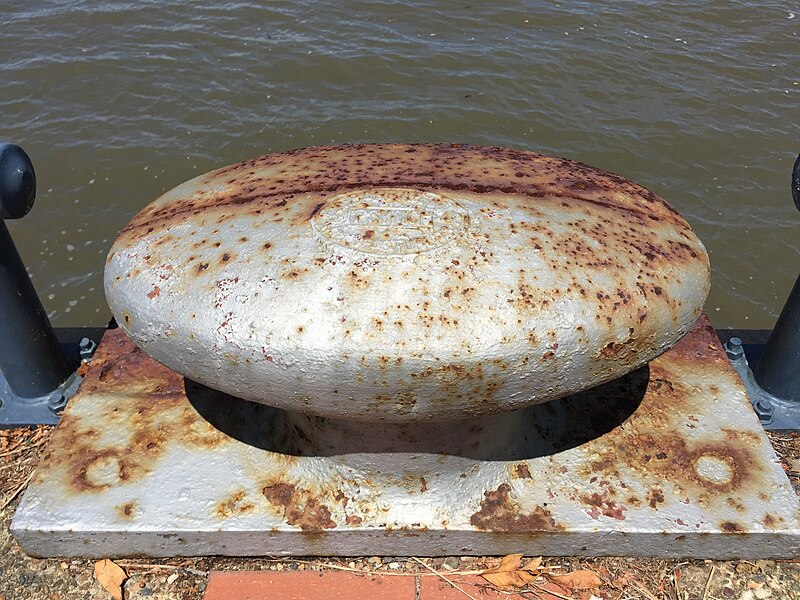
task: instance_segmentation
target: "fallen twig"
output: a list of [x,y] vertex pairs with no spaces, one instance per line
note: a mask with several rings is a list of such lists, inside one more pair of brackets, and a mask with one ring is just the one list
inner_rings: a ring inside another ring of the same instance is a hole
[[779,437],[775,434],[771,434],[767,437],[769,437],[770,441],[776,442],[791,443],[796,441],[796,438],[787,438]]
[[537,590],[557,597],[563,600],[574,600],[574,598],[563,595],[553,590],[545,588],[534,582],[533,585]]
[[644,585],[644,584],[637,579],[633,579],[631,582],[636,589],[641,593],[646,596],[647,600],[658,600],[658,598],[649,591]]
[[130,568],[152,572],[163,570],[183,570],[199,576],[207,576],[209,572],[189,567],[176,565],[157,564],[135,563],[121,560],[119,561],[115,561],[120,567]]
[[712,565],[712,567],[705,585],[704,591],[703,595],[702,600],[707,600],[709,592],[712,579],[716,569],[716,565]]
[[16,449],[21,447],[22,445],[22,440],[20,440],[13,444],[12,444],[10,448],[2,454],[0,454],[0,457],[3,456],[9,455],[16,451]]
[[[314,561],[308,561],[300,559],[264,559],[265,562],[284,563],[291,562],[338,570],[370,575],[401,576],[420,576],[425,577],[436,576],[440,576],[438,572],[423,564],[426,568],[433,571],[432,573],[406,572],[381,571],[369,569],[350,567]],[[469,575],[480,575],[484,570],[467,570],[463,571],[454,571],[447,573],[450,575],[464,576]]]
[[21,484],[14,490],[13,490],[11,494],[4,502],[0,508],[0,512],[7,507],[27,485],[33,477],[34,471],[31,471]]
[[24,444],[21,442],[15,444],[13,448],[0,454],[0,458],[10,456],[21,453],[29,449],[36,448],[43,445],[47,442],[47,439],[41,439],[33,443],[28,444]]
[[410,557],[414,560],[433,573],[463,594],[472,600],[478,600],[469,594],[459,586],[452,581],[447,578],[419,559],[415,557]]

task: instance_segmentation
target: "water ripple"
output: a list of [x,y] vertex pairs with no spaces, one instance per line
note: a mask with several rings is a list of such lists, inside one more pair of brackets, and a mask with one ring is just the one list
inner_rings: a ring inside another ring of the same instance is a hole
[[[666,197],[692,221],[712,252],[715,286],[708,304],[717,325],[770,326],[800,265],[798,218],[789,201],[788,176],[797,147],[798,65],[798,32],[783,3],[750,1],[682,3],[509,3],[345,1],[327,5],[307,1],[170,4],[148,1],[86,3],[78,0],[56,0],[0,9],[1,138],[23,144],[32,154],[39,176],[40,199],[32,217],[14,224],[14,233],[42,291],[64,284],[80,301],[67,312],[62,294],[44,300],[57,325],[99,324],[108,316],[99,283],[104,251],[129,217],[163,190],[206,170],[257,154],[305,145],[365,141],[458,141],[528,148],[570,157],[620,173]],[[51,249],[54,237],[85,250],[66,253]]]

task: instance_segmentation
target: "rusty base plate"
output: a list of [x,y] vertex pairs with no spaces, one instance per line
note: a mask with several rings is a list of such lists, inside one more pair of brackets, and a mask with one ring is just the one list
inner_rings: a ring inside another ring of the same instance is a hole
[[710,324],[704,316],[674,349],[624,378],[569,398],[482,420],[404,426],[329,422],[234,399],[187,380],[146,357],[118,330],[108,331],[76,396],[70,402],[10,527],[25,551],[34,556],[321,555],[464,555],[468,554],[621,555],[724,558],[796,558],[800,553],[799,503]]

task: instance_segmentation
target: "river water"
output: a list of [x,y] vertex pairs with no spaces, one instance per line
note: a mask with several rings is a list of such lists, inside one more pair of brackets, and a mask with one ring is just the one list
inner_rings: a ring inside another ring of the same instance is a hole
[[55,326],[103,325],[110,316],[101,288],[104,259],[117,232],[137,211],[163,191],[203,172],[260,154],[315,144],[392,141],[447,141],[509,146],[564,156],[619,173],[664,197],[690,221],[711,252],[714,285],[706,307],[716,326],[771,327],[800,268],[800,217],[790,201],[789,173],[800,144],[800,5],[796,2],[738,1],[575,3],[446,1],[226,2],[94,1],[32,1],[0,6],[0,140],[21,144],[33,158],[38,177],[38,200],[30,216],[8,224]]

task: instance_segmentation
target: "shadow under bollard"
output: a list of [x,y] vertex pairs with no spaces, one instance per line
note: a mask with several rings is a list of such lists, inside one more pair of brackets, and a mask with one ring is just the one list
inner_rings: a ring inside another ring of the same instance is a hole
[[241,442],[266,451],[296,456],[325,457],[369,453],[441,454],[483,461],[523,460],[546,456],[574,448],[602,436],[625,422],[640,405],[651,377],[647,365],[620,378],[574,395],[510,412],[452,421],[408,423],[342,421],[280,409],[240,399],[212,389],[189,379],[185,380],[186,395],[197,412],[216,429]]

